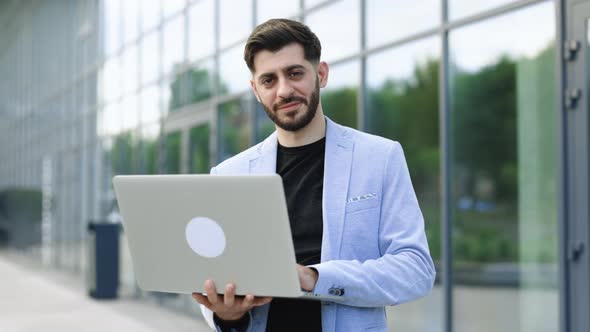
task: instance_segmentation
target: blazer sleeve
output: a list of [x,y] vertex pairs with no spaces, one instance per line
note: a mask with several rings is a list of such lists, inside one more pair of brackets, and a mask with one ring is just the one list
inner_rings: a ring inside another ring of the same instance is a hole
[[399,143],[394,142],[389,150],[383,177],[383,189],[378,236],[381,257],[364,261],[352,260],[332,260],[311,266],[319,272],[319,278],[313,291],[320,294],[340,295],[343,299],[337,303],[362,307],[377,307],[404,303],[426,295],[432,288],[435,277],[435,269],[430,254],[424,230],[424,222],[412,184],[403,151]]

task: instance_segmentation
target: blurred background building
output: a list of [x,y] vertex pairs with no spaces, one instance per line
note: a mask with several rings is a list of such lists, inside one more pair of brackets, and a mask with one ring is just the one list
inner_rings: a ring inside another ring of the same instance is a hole
[[[2,0],[0,8],[0,246],[14,248],[45,265],[69,271],[84,278],[88,260],[86,252],[87,225],[90,220],[119,221],[111,180],[117,174],[207,173],[212,166],[263,140],[274,128],[250,91],[248,70],[242,56],[246,37],[254,26],[272,17],[288,17],[307,23],[322,41],[323,59],[330,64],[329,85],[321,92],[324,111],[336,122],[399,141],[403,145],[412,178],[425,217],[427,237],[438,272],[436,287],[427,298],[389,309],[390,327],[395,331],[556,331],[572,322],[567,312],[572,287],[566,261],[567,235],[565,170],[568,164],[561,101],[564,84],[562,27],[575,21],[572,6],[585,1],[515,0],[431,0],[409,1],[371,0],[78,0]],[[128,252],[122,251],[121,292],[196,315],[194,302],[190,297],[143,292],[136,288]]]

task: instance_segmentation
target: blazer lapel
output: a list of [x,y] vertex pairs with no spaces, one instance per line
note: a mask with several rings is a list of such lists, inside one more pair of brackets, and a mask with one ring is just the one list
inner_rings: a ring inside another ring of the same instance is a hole
[[[323,217],[323,234],[322,239],[321,262],[332,259],[339,255],[346,206],[352,161],[353,143],[350,137],[350,130],[337,124],[326,117],[327,126],[326,131],[326,145],[325,152],[322,209]],[[276,174],[277,143],[278,143],[276,130],[263,143],[250,159],[250,174]]]
[[339,257],[341,243],[344,219],[351,169],[353,148],[354,144],[349,136],[349,129],[338,125],[326,118],[327,123],[326,134],[326,143],[324,169],[323,198],[323,234],[322,241],[321,262]]
[[277,137],[277,132],[275,131],[268,137],[264,141],[262,145],[260,145],[259,149],[255,152],[250,160],[250,174],[276,174],[277,144],[278,144]]

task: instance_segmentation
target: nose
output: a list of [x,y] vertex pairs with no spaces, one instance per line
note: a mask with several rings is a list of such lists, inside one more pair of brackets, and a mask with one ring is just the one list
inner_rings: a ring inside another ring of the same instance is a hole
[[285,79],[279,79],[278,84],[277,96],[282,99],[290,98],[293,94],[293,88],[289,80]]

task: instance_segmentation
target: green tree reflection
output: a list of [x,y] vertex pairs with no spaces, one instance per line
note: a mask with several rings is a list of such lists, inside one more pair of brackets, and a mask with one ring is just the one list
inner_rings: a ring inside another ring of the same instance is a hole
[[199,68],[191,68],[178,74],[176,74],[170,86],[171,95],[170,99],[169,110],[173,112],[177,111],[181,107],[190,104],[206,100],[213,96],[211,75],[207,69]]
[[357,128],[357,111],[358,89],[355,87],[348,87],[334,90],[329,90],[321,94],[322,107],[324,111],[324,114],[334,121],[340,124],[354,128]]

